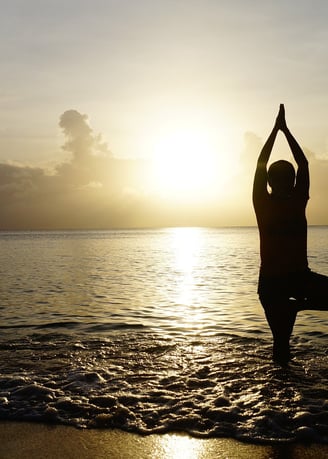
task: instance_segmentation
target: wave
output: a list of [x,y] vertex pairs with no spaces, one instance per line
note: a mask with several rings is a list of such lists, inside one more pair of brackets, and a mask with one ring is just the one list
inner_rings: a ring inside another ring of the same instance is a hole
[[115,335],[76,340],[65,334],[36,334],[1,344],[0,419],[69,424],[85,428],[117,428],[142,434],[182,431],[198,437],[231,437],[248,441],[265,443],[303,441],[328,442],[328,358],[324,348],[311,348],[311,343],[303,339],[294,341],[295,361],[285,370],[270,362],[271,343],[264,339],[225,334],[215,337],[187,337],[179,340],[135,329],[129,332],[121,330]]

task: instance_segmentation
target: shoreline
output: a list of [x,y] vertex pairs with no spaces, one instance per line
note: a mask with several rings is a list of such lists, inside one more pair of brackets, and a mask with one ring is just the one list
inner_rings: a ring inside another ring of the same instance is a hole
[[70,426],[23,422],[0,421],[0,459],[98,459],[102,458],[121,459],[247,459],[277,459],[287,457],[293,459],[323,459],[328,457],[328,445],[322,444],[308,444],[290,443],[266,445],[248,443],[228,438],[219,438],[199,439],[180,433],[155,434],[143,436],[118,430],[100,429],[81,430]]

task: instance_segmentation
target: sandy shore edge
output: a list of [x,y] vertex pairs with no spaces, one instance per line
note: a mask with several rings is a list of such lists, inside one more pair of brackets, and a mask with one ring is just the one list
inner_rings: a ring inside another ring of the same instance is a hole
[[76,459],[96,459],[100,458],[123,459],[219,459],[278,459],[282,458],[301,459],[323,459],[328,457],[328,445],[308,445],[290,444],[263,446],[244,443],[231,439],[220,438],[202,439],[193,438],[187,435],[172,434],[141,436],[124,432],[119,430],[81,430],[71,427],[30,423],[0,422],[0,459],[55,459],[59,458]]

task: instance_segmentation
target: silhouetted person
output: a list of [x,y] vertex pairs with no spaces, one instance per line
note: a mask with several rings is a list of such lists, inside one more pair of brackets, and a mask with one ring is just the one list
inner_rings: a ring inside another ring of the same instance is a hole
[[[306,309],[328,310],[328,277],[313,272],[308,268],[307,251],[307,224],[305,212],[309,194],[309,175],[308,162],[302,150],[286,125],[284,107],[281,103],[278,116],[272,131],[260,153],[255,174],[253,192],[253,200],[260,236],[260,248],[261,262],[258,289],[258,294],[273,335],[273,359],[280,364],[287,364],[290,358],[289,342],[296,317],[298,311]],[[297,165],[297,175],[292,164],[287,161],[282,160],[275,162],[267,169],[267,164],[279,129],[283,132],[286,138]],[[267,185],[272,189],[269,193]]]

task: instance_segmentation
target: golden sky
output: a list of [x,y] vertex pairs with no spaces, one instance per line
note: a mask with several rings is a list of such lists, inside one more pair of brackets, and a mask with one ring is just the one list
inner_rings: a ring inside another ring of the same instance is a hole
[[[311,198],[308,209],[309,224],[328,224],[326,176],[328,171],[327,128],[328,95],[326,89],[328,34],[326,23],[328,4],[323,1],[284,1],[148,0],[131,1],[35,0],[13,0],[2,5],[0,23],[1,77],[0,132],[0,228],[98,228],[190,225],[194,226],[253,225],[255,220],[251,202],[251,189],[254,170],[259,151],[272,126],[280,103],[285,102],[288,125],[310,158]],[[273,157],[289,156],[287,145],[280,135]]]

